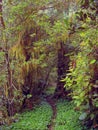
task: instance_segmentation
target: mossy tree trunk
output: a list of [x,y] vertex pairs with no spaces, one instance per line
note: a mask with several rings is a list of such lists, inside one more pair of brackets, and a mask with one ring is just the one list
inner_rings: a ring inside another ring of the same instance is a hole
[[[6,75],[6,80],[7,78],[6,85],[7,91],[5,91],[9,94],[6,96],[6,103],[8,114],[8,116],[13,116],[14,115],[16,110],[14,106],[14,98],[13,93],[12,78],[12,73],[10,65],[9,49],[8,42],[6,35],[4,33],[7,29],[6,25],[5,24],[4,17],[5,17],[7,16],[3,16],[3,0],[0,0],[0,25],[2,30],[1,35],[2,33],[2,41],[4,45],[3,48],[4,53],[5,51],[5,61],[7,74]],[[3,94],[6,95],[6,93]]]

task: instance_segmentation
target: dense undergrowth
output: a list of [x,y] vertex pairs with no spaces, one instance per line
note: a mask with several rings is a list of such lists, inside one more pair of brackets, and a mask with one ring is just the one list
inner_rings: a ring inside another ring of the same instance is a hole
[[[19,121],[15,123],[14,123],[10,126],[6,126],[2,127],[2,130],[48,130],[48,127],[51,121],[52,113],[51,107],[45,102],[42,102],[39,106],[34,109],[35,110],[25,112],[20,115],[19,117]],[[79,120],[79,117],[81,113],[79,112],[74,110],[74,106],[72,102],[69,102],[65,100],[59,100],[57,104],[57,115],[55,120],[54,121],[55,123],[54,130],[86,130],[88,129],[84,128]]]
[[68,102],[65,100],[66,101],[61,100],[63,101],[59,101],[57,104],[57,117],[55,121],[55,129],[53,130],[86,130],[88,129],[84,128],[79,120],[80,112],[74,110],[74,106],[72,102]]
[[19,121],[15,123],[14,123],[10,126],[6,126],[2,127],[2,130],[47,130],[47,127],[50,122],[52,114],[52,112],[51,108],[47,103],[43,102],[42,101],[41,105],[40,105],[33,110],[32,111],[28,111],[23,113],[19,116]]

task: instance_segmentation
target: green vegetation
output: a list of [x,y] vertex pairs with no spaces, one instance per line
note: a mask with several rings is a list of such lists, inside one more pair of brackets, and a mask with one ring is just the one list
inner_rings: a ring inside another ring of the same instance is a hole
[[25,112],[20,115],[19,117],[19,121],[15,123],[14,123],[10,126],[9,127],[7,126],[2,128],[2,130],[47,130],[47,126],[50,122],[52,114],[52,111],[50,107],[47,103],[43,102],[39,105],[39,106],[34,109],[35,110]]
[[62,100],[58,102],[57,105],[57,117],[55,121],[55,129],[53,130],[86,130],[84,129],[83,128],[80,121],[79,120],[80,112],[78,112],[74,110],[74,106],[72,102],[64,101]]
[[49,87],[48,87],[45,92],[47,95],[54,94],[55,90],[55,87],[51,87],[53,86]]
[[[0,125],[12,124],[15,113],[19,113],[24,110],[33,110],[36,104],[40,104],[41,101],[47,101],[50,105],[53,111],[52,119],[50,120],[51,114],[49,113],[47,105],[42,105],[34,110],[35,111],[25,113],[20,116],[20,122],[13,124],[8,128],[3,129],[27,129],[25,130],[34,129],[42,129],[46,130],[50,121],[50,128],[53,120],[54,121],[55,114],[54,110],[56,110],[55,101],[61,98],[71,99],[75,106],[79,111],[79,113],[74,111],[73,108],[74,106],[70,103],[64,102],[58,103],[58,107],[56,123],[55,129],[68,129],[66,130],[82,129],[81,125],[78,119],[82,120],[84,125],[89,129],[98,129],[98,0],[19,0],[0,0]],[[50,87],[54,85],[54,88]],[[79,119],[80,112],[81,114]]]
[[[39,106],[34,109],[35,110],[25,112],[20,115],[19,117],[19,121],[15,123],[14,122],[11,126],[7,127],[9,126],[5,126],[1,129],[4,130],[48,130],[48,129],[47,125],[48,126],[50,122],[52,114],[52,111],[50,107],[47,103],[43,102],[39,105]],[[72,102],[69,102],[65,100],[66,101],[62,100],[59,100],[57,104],[57,116],[55,120],[54,119],[55,125],[54,130],[88,130],[82,127],[84,126],[82,126],[80,121],[79,120],[80,112],[78,112],[74,110],[74,106]]]

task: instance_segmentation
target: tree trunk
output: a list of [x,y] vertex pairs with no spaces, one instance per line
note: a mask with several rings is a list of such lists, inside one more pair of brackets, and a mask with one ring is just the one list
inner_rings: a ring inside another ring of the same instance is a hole
[[57,85],[54,96],[55,97],[57,98],[66,96],[68,93],[64,87],[64,85],[65,83],[61,81],[62,79],[66,77],[66,74],[69,68],[69,60],[70,62],[69,57],[68,55],[65,55],[69,53],[68,45],[64,45],[64,44],[62,41],[60,44],[60,48],[58,50],[58,59],[57,68],[58,68],[57,72],[58,76],[57,81]]
[[[3,40],[5,47],[4,45],[5,58],[6,62],[7,76],[7,88],[8,92],[7,103],[7,108],[8,114],[9,116],[13,116],[15,113],[15,111],[13,99],[13,95],[12,80],[12,75],[10,67],[9,55],[8,48],[7,39],[5,38],[3,38]],[[6,29],[4,20],[3,16],[3,12],[2,7],[3,9],[2,4],[3,6],[2,0],[0,0],[0,24],[2,28],[2,31],[6,31],[4,30]],[[4,37],[6,37],[5,35]]]

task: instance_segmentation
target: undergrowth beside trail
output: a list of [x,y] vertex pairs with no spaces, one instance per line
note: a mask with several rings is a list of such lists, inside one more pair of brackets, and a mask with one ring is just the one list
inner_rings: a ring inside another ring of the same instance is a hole
[[[34,109],[35,110],[25,112],[20,115],[19,116],[19,121],[9,126],[3,126],[1,130],[48,130],[48,126],[50,125],[51,119],[53,113],[51,107],[48,103],[44,102],[43,102],[38,106]],[[57,103],[57,114],[55,119],[54,120],[54,130],[86,130],[88,129],[84,128],[79,120],[79,116],[82,114],[79,112],[74,110],[74,104],[71,102],[69,102],[65,100],[59,100]]]
[[53,130],[86,130],[86,128],[83,128],[83,127],[80,121],[79,120],[80,112],[78,112],[74,110],[74,106],[72,102],[71,102],[60,100],[59,102],[58,100],[57,107],[57,117],[55,121],[55,129]]
[[19,116],[19,121],[15,123],[14,123],[10,126],[5,126],[1,129],[4,130],[47,130],[47,126],[50,122],[52,114],[52,112],[51,108],[47,103],[43,102],[42,101],[41,105],[40,105],[33,110],[32,111],[28,111],[23,113]]

